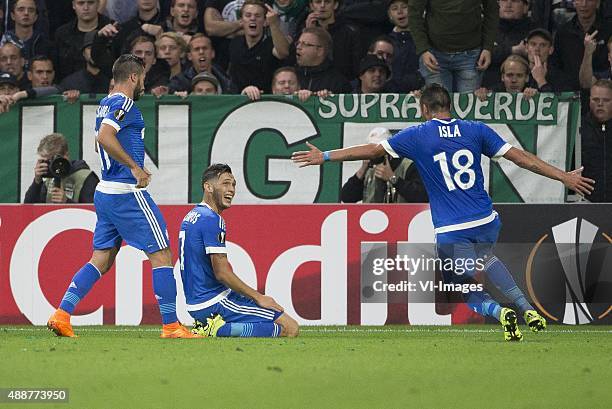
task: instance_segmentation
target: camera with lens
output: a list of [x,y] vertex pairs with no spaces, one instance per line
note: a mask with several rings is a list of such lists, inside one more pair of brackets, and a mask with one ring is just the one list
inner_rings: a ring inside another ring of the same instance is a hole
[[70,161],[60,155],[54,155],[51,160],[43,160],[48,165],[48,169],[47,174],[42,177],[49,178],[54,178],[54,186],[59,186],[62,178],[70,174],[71,166]]

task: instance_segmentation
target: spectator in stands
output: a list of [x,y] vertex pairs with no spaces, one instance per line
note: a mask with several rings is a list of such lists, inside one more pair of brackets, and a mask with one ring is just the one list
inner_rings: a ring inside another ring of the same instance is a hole
[[185,91],[190,92],[192,87],[191,82],[197,73],[206,72],[213,74],[219,81],[221,88],[221,92],[224,93],[231,88],[230,79],[224,74],[223,70],[214,63],[215,55],[215,50],[213,49],[211,40],[203,34],[197,33],[191,39],[189,43],[189,51],[187,58],[192,63],[190,67],[172,78],[168,86],[171,94],[177,91]]
[[608,53],[607,56],[608,62],[607,69],[602,72],[595,73],[593,70],[592,58],[597,46],[596,41],[596,35],[586,33],[584,41],[584,52],[579,74],[579,80],[581,89],[589,89],[597,79],[612,79],[612,37],[611,35],[607,42],[607,49]]
[[239,14],[244,0],[209,0],[206,4],[204,16],[204,20],[206,31],[212,40],[212,43],[216,52],[216,60],[220,67],[226,68],[229,62],[229,48],[230,40],[235,37],[244,34],[243,32]]
[[157,59],[154,41],[150,36],[139,36],[132,40],[130,52],[143,60],[145,64],[145,93],[151,93],[156,87],[166,87],[168,85],[170,77],[170,68],[167,62],[162,59]]
[[564,72],[565,76],[571,83],[571,89],[579,90],[579,72],[581,61],[580,57],[584,52],[584,44],[585,34],[593,35],[596,47],[591,56],[593,71],[602,72],[608,68],[606,43],[612,33],[612,25],[609,21],[605,23],[602,19],[597,17],[597,10],[600,0],[576,0],[574,3],[576,7],[576,15],[568,22],[560,26],[555,37],[554,52],[550,61]]
[[95,33],[111,22],[106,16],[97,13],[98,0],[71,0],[76,14],[76,18],[69,22],[58,28],[55,34],[55,40],[58,51],[58,60],[60,63],[57,68],[56,74],[59,80],[86,67],[86,62],[83,56],[82,47],[84,39],[86,33],[93,32]]
[[[379,161],[364,160],[359,170],[342,186],[341,195],[341,201],[347,203],[353,203],[361,201],[365,203],[400,203],[404,202],[421,203],[428,203],[428,197],[415,165],[411,160],[403,158],[395,159],[386,155]],[[379,143],[391,136],[389,130],[384,128],[374,128],[368,136],[367,143]]]
[[0,95],[7,96],[11,96],[15,93],[19,91],[18,83],[16,78],[11,74],[7,72],[0,72]]
[[530,69],[530,76],[527,83],[527,87],[536,89],[541,92],[555,92],[568,91],[572,90],[572,85],[563,72],[551,63],[549,59],[553,52],[553,40],[551,35],[547,30],[537,28],[533,30],[528,34],[527,41],[527,50]]
[[307,16],[305,23],[305,28],[319,27],[325,29],[330,35],[333,40],[332,57],[333,66],[349,81],[357,77],[359,64],[362,56],[362,50],[358,28],[344,20],[337,12],[340,4],[340,0],[310,0],[309,5],[311,11]]
[[571,19],[575,14],[574,0],[532,0],[531,9],[531,18],[536,27],[542,28],[552,33],[556,32],[558,27]]
[[[299,83],[295,67],[285,66],[277,69],[273,74],[271,86],[272,94],[274,95],[297,96],[300,101],[304,102],[311,96],[318,96],[325,99],[330,93],[326,90],[322,90],[315,92],[305,89],[300,89]],[[251,100],[260,100],[263,91],[254,86],[250,86],[243,89],[242,94],[247,96]]]
[[30,84],[24,69],[25,62],[19,47],[14,44],[9,42],[0,47],[0,71],[9,73],[15,77],[20,89],[26,89]]
[[492,50],[492,62],[485,72],[483,77],[482,86],[490,88],[498,83],[500,69],[502,64],[510,54],[516,54],[527,58],[526,42],[525,40],[530,31],[536,27],[528,17],[529,5],[529,0],[500,0],[499,5],[499,24],[493,49]]
[[213,75],[209,73],[205,72],[201,72],[193,78],[192,83],[192,90],[191,95],[219,95],[221,92],[220,85],[218,79]]
[[62,94],[69,103],[73,103],[77,101],[80,95],[79,90],[64,90],[54,83],[55,73],[53,61],[49,57],[41,55],[42,56],[36,56],[31,60],[27,74],[28,78],[31,82],[31,86],[26,89],[15,92],[12,96],[12,104],[23,99],[37,98],[52,95]]
[[300,88],[309,90],[314,92],[325,90],[334,93],[351,93],[351,86],[347,79],[338,71],[334,67],[329,58],[332,45],[332,40],[330,34],[325,30],[319,27],[311,27],[303,30],[296,44],[296,57],[297,65],[296,69],[300,85]]
[[35,55],[42,55],[55,56],[55,49],[53,44],[47,39],[45,34],[35,30],[34,25],[38,18],[37,6],[34,0],[17,0],[12,3],[11,16],[15,24],[14,29],[5,32],[0,43],[2,45],[8,42],[15,44],[21,49],[21,53],[26,62],[26,70],[29,62]]
[[170,67],[170,78],[180,74],[183,69],[182,62],[188,50],[187,44],[184,40],[181,35],[173,32],[167,32],[162,34],[156,42],[157,58],[166,60]]
[[280,26],[281,30],[291,44],[298,36],[298,24],[306,19],[308,12],[308,0],[274,0],[272,6],[279,15],[280,21]]
[[[24,203],[93,203],[95,189],[99,181],[98,177],[83,160],[70,160],[67,141],[62,134],[54,133],[41,138],[37,151],[39,157],[36,162],[34,172],[34,180],[25,194]],[[58,158],[65,159],[70,163],[68,174],[56,179],[50,175],[50,164]]]
[[353,90],[353,93],[362,94],[382,93],[386,83],[391,74],[391,72],[386,62],[381,58],[376,55],[368,54],[360,61],[359,74],[359,80]]
[[583,118],[581,130],[582,144],[582,163],[584,167],[583,176],[595,180],[594,190],[588,198],[591,202],[612,202],[612,80],[602,79],[596,81],[590,89],[589,105],[590,109]]
[[420,71],[427,84],[438,83],[442,85],[450,92],[472,92],[480,87],[482,72],[487,69],[491,62],[491,54],[497,30],[499,15],[497,0],[469,0],[452,2],[449,6],[444,1],[432,2],[425,0],[411,0],[409,4],[409,27],[416,44],[416,50],[420,58]]
[[[278,13],[260,0],[246,0],[242,7],[241,16],[241,22],[243,27],[244,35],[235,37],[230,44],[230,59],[229,74],[234,88],[232,93],[240,93],[245,87],[253,85],[269,93],[272,74],[280,65],[280,61],[289,55],[289,43],[281,31]],[[270,28],[270,35],[264,32],[265,24]]]
[[414,41],[409,29],[408,0],[390,0],[387,11],[390,21],[394,26],[392,31],[389,35],[393,41],[394,49],[394,56],[392,61],[386,61],[390,66],[392,72],[392,76],[387,86],[390,92],[395,92],[406,93],[420,88],[423,84],[423,79],[419,72],[419,64]]
[[102,0],[99,10],[100,12],[108,17],[112,20],[122,24],[130,20],[137,14],[138,6],[136,0]]
[[[171,31],[179,33],[183,35],[187,42],[192,36],[198,32],[198,25],[197,20],[198,10],[196,0],[172,0],[170,12],[170,16],[166,22],[166,27],[164,31]],[[161,35],[160,31],[157,35]]]
[[106,93],[109,86],[110,78],[104,73],[101,70],[91,58],[91,50],[96,31],[91,31],[84,36],[84,40],[81,49],[82,55],[86,63],[86,67],[66,77],[61,81],[60,86],[63,89],[77,89],[82,93],[99,94]]
[[523,93],[525,98],[528,99],[532,97],[537,93],[537,89],[533,88],[527,87],[527,82],[529,78],[529,64],[527,60],[521,56],[516,54],[510,54],[502,64],[500,69],[501,73],[501,81],[494,85],[489,89],[482,87],[475,92],[479,99],[486,100],[490,91],[498,92]]
[[105,26],[99,30],[92,49],[92,57],[98,64],[103,65],[102,60],[106,59],[110,61],[104,64],[112,66],[112,64],[120,55],[129,51],[129,46],[136,37],[144,35],[149,35],[155,37],[161,35],[165,24],[159,11],[157,0],[138,0],[137,5],[137,15],[123,24],[112,23]]

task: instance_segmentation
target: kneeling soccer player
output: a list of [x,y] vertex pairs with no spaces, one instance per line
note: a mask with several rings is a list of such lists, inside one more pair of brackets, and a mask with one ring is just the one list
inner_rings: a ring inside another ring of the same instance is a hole
[[230,167],[225,164],[213,164],[205,170],[202,177],[203,201],[188,213],[183,220],[179,236],[180,267],[188,311],[195,320],[194,333],[205,336],[232,337],[276,337],[281,336],[296,337],[299,331],[297,322],[285,313],[272,297],[261,294],[242,281],[234,272],[228,261],[225,242],[226,228],[221,212],[230,207],[235,193],[236,182]]

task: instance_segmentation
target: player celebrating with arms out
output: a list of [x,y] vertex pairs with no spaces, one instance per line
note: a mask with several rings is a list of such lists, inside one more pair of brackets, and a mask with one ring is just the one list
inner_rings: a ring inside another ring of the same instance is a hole
[[299,331],[297,322],[282,310],[273,298],[260,293],[243,282],[234,272],[228,260],[225,240],[226,228],[221,213],[230,206],[234,196],[236,182],[230,167],[225,164],[213,164],[205,170],[202,177],[203,201],[188,213],[183,220],[179,236],[179,255],[182,279],[187,303],[187,309],[196,322],[193,332],[207,337],[258,337],[297,336]]
[[116,59],[112,69],[115,85],[112,93],[101,101],[97,111],[95,129],[97,137],[97,145],[102,164],[102,179],[97,186],[94,198],[97,220],[93,240],[93,253],[91,259],[74,276],[58,308],[49,320],[47,326],[58,336],[75,337],[69,318],[79,301],[90,291],[93,286],[112,266],[123,240],[146,253],[152,265],[154,290],[163,320],[161,338],[199,338],[179,323],[176,314],[176,283],[174,279],[171,252],[169,248],[166,225],[160,211],[146,190],[151,175],[144,167],[144,123],[142,115],[134,103],[144,91],[144,62],[135,55],[125,54]]
[[[446,260],[485,258],[484,270],[490,281],[519,308],[532,331],[536,332],[546,328],[546,321],[531,306],[503,263],[491,252],[502,224],[485,189],[480,159],[483,154],[495,160],[503,156],[517,165],[538,174],[560,181],[570,189],[583,194],[591,194],[594,181],[581,176],[582,168],[571,172],[565,172],[548,164],[530,153],[511,146],[490,128],[481,122],[451,119],[450,96],[446,89],[437,84],[429,84],[423,91],[420,102],[422,114],[427,121],[423,124],[405,129],[389,139],[378,144],[361,145],[323,152],[309,143],[310,151],[294,152],[292,159],[301,166],[320,165],[327,161],[337,161],[375,159],[388,154],[395,158],[402,157],[412,159],[416,164],[429,196],[438,256]],[[474,291],[465,295],[465,300],[469,307],[482,315],[496,318],[503,325],[505,341],[520,341],[523,337],[517,325],[517,316],[514,310],[501,307],[486,291]],[[472,270],[461,274],[445,274],[444,280],[460,284],[472,282],[477,271]]]

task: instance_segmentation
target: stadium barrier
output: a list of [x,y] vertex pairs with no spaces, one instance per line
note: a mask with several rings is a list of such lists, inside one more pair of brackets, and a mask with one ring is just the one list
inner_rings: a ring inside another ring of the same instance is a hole
[[[186,101],[175,97],[155,98],[147,95],[137,102],[145,121],[146,167],[154,173],[150,191],[159,203],[171,204],[197,202],[201,193],[199,182],[202,170],[212,162],[226,162],[232,167],[238,183],[236,204],[275,204],[338,203],[341,185],[360,167],[360,162],[335,163],[299,170],[289,159],[292,152],[304,148],[307,140],[326,150],[366,142],[366,136],[373,127],[384,126],[394,132],[422,121],[418,101],[413,95],[383,94],[379,95],[337,95],[326,99],[312,98],[303,104],[294,98],[268,97],[254,103],[242,96],[189,97]],[[101,166],[95,149],[94,122],[98,98],[83,96],[76,104],[69,104],[59,97],[23,102],[0,116],[0,132],[3,136],[0,152],[0,204],[21,202],[32,180],[38,142],[42,136],[55,131],[67,135],[72,159],[83,158],[96,172]],[[579,146],[574,157],[574,146],[580,122],[578,98],[573,94],[539,94],[527,101],[522,94],[497,93],[482,102],[472,94],[454,94],[453,109],[457,117],[485,121],[509,142],[532,152],[551,164],[568,170],[574,167],[573,158],[580,159]],[[495,202],[562,203],[567,194],[561,185],[519,168],[506,161],[494,163],[483,157],[482,162],[488,189]]]
[[[223,213],[228,226],[227,243],[230,261],[238,275],[247,283],[272,296],[303,325],[346,324],[376,325],[409,323],[446,325],[484,322],[462,304],[438,299],[425,301],[409,291],[390,298],[385,302],[371,302],[364,279],[374,253],[393,259],[407,248],[433,242],[433,231],[428,205],[237,205]],[[610,220],[612,205],[584,204],[547,205],[510,204],[496,206],[504,225],[498,246],[500,258],[508,264],[518,284],[550,322],[567,324],[612,323],[612,227]],[[60,300],[75,271],[89,259],[96,217],[92,206],[0,205],[0,324],[44,324]],[[73,319],[73,324],[111,324],[134,325],[159,323],[159,313],[152,289],[150,265],[142,252],[125,245],[118,255],[115,266],[78,306]],[[191,206],[160,206],[165,218],[175,260],[180,222]],[[180,284],[177,308],[181,321],[190,322]],[[388,271],[387,283],[405,279],[398,271]],[[175,277],[180,278],[179,265],[175,262]]]

